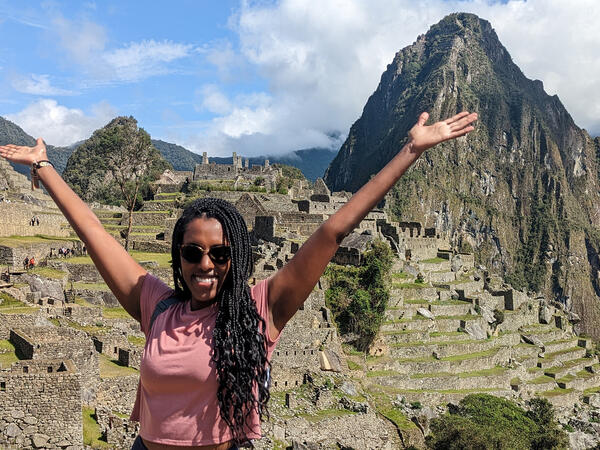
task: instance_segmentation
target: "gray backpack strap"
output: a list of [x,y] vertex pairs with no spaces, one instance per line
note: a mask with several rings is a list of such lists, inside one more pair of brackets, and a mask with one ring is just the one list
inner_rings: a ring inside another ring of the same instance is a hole
[[151,317],[149,325],[148,332],[149,333],[155,320],[159,315],[165,311],[172,305],[180,301],[179,298],[173,296],[162,300],[157,304],[153,313]]

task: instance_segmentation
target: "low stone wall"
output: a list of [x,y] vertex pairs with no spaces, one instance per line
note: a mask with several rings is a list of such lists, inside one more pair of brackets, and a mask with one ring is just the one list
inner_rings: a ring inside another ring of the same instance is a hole
[[139,370],[141,365],[141,361],[143,350],[143,348],[138,348],[129,346],[125,348],[119,348],[118,355],[118,359],[121,364],[125,366],[134,368]]
[[131,375],[126,377],[104,378],[100,379],[98,387],[97,404],[110,410],[129,415],[133,408],[135,401],[137,390],[139,375]]
[[0,339],[10,340],[10,333],[11,329],[22,328],[46,325],[44,326],[49,326],[50,324],[43,314],[39,313],[33,314],[6,314],[0,313]]
[[7,370],[0,371],[0,445],[4,448],[82,448],[83,436],[81,386],[80,376],[70,361],[18,361]]
[[123,449],[130,448],[132,445],[139,432],[139,423],[131,421],[125,418],[120,417],[115,414],[106,407],[96,407],[96,415],[100,428],[106,437],[107,443],[115,448]]
[[54,241],[33,243],[14,247],[0,246],[0,265],[9,265],[19,269],[23,268],[24,259],[34,257],[38,264],[42,261],[46,260],[51,255],[57,255],[59,247],[63,246],[72,250],[78,253],[81,245],[80,241],[75,240],[71,241]]

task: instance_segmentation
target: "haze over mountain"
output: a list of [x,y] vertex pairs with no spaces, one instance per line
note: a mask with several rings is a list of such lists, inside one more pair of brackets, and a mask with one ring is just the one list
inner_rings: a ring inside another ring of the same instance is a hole
[[413,44],[399,51],[382,76],[379,85],[366,104],[361,117],[353,124],[347,139],[326,172],[325,179],[330,189],[355,191],[394,156],[406,141],[407,133],[421,111],[430,111],[432,121],[451,116],[463,109],[480,113],[476,131],[466,138],[443,144],[425,154],[398,184],[388,199],[387,207],[404,220],[417,220],[449,233],[457,248],[473,248],[482,264],[505,275],[517,287],[540,292],[572,306],[582,319],[582,331],[600,337],[600,260],[598,254],[600,247],[600,204],[599,185],[600,139],[591,137],[575,124],[557,96],[547,96],[541,82],[527,79],[499,41],[490,23],[471,14],[462,13],[447,16]]

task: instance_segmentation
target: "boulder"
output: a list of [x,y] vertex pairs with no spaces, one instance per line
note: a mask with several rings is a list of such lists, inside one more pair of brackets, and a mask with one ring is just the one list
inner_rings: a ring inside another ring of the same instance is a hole
[[47,297],[64,301],[65,300],[63,286],[63,282],[61,281],[42,278],[34,275],[30,276],[23,277],[29,285],[32,292],[39,292],[40,297]]
[[34,448],[40,448],[45,447],[49,440],[49,436],[39,433],[35,433],[32,437],[32,443]]
[[569,312],[568,317],[569,322],[573,323],[571,324],[576,324],[580,322],[581,320],[579,315],[573,312]]
[[600,442],[600,438],[597,436],[591,435],[581,431],[576,431],[568,434],[569,438],[569,448],[572,450],[583,450],[592,448],[596,448],[596,445]]
[[357,392],[356,388],[354,384],[348,381],[345,381],[341,384],[340,389],[341,391],[350,396],[356,396]]
[[473,338],[478,340],[482,340],[487,339],[487,332],[484,328],[479,322],[473,321],[469,321],[465,327],[465,331]]
[[522,338],[523,342],[528,344],[535,345],[540,348],[544,350],[544,345],[542,341],[538,338],[535,336],[525,335],[521,335],[521,340]]
[[417,311],[418,314],[422,316],[432,320],[435,319],[435,316],[428,310],[424,308],[418,308]]
[[539,322],[543,324],[550,324],[552,319],[553,313],[550,307],[546,305],[544,305],[540,307],[539,314]]
[[321,370],[327,371],[342,372],[342,365],[340,357],[334,352],[328,349],[324,349],[326,350],[319,352],[319,357],[321,368]]
[[488,324],[491,324],[495,322],[496,318],[495,319],[493,309],[487,306],[480,306],[480,309],[482,317],[486,320]]
[[462,259],[460,255],[456,255],[452,258],[451,265],[451,271],[454,272],[459,272],[462,267],[463,267],[463,263]]

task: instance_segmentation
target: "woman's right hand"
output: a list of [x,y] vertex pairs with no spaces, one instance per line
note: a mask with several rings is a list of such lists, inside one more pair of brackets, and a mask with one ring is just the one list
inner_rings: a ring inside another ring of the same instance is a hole
[[35,162],[43,161],[48,159],[47,157],[46,146],[42,138],[38,138],[35,146],[31,147],[27,146],[19,146],[11,144],[0,146],[0,156],[1,156],[12,162],[30,166]]

